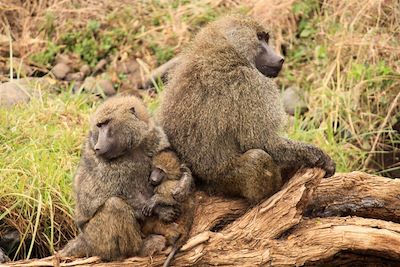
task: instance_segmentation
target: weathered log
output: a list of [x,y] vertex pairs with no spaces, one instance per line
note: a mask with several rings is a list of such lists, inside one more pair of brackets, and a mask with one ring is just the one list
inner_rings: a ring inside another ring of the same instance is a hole
[[[174,266],[213,266],[217,265],[234,266],[253,266],[258,265],[287,266],[354,265],[366,261],[372,264],[386,266],[400,265],[400,226],[399,222],[400,192],[400,181],[356,172],[345,174],[338,174],[328,179],[322,179],[324,172],[318,169],[310,169],[297,173],[278,193],[254,207],[249,208],[247,203],[242,200],[231,200],[218,197],[210,197],[203,193],[197,192],[196,199],[198,206],[191,238],[176,256],[173,262]],[[102,262],[96,257],[85,259],[61,259],[56,256],[40,260],[22,261],[8,264],[12,266],[81,266],[85,265],[106,266],[161,266],[167,255],[158,255],[151,258],[134,257],[121,262]],[[343,215],[354,215],[368,217],[341,217]]]
[[371,175],[362,172],[341,173],[329,179],[324,179],[318,187],[315,193],[315,197],[308,207],[305,215],[315,217],[340,216],[346,216],[351,215],[369,218],[375,218],[400,223],[400,179],[390,179],[383,177]]

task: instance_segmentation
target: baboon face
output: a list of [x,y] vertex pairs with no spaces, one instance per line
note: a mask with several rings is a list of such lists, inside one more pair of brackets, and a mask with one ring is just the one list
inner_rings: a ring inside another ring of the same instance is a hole
[[156,169],[153,169],[149,178],[149,180],[150,184],[154,186],[158,186],[163,181],[166,176],[166,174],[163,170],[159,168],[154,168]]
[[153,170],[150,176],[149,181],[152,185],[158,185],[162,182],[164,178],[168,178],[170,180],[176,180],[180,179],[181,175],[181,167],[180,160],[174,152],[170,151],[163,151],[156,155],[153,159],[152,166],[153,164]]
[[143,105],[136,99],[129,97],[120,98],[120,96],[105,102],[96,112],[93,119],[90,134],[90,141],[92,149],[95,151],[96,155],[107,160],[111,160],[119,157],[125,154],[139,145],[149,130],[148,115]]
[[255,59],[255,66],[264,76],[272,78],[273,77],[277,77],[281,69],[284,62],[284,58],[279,55],[268,45],[269,39],[269,34],[263,31],[256,34],[259,41],[259,46],[258,53]]
[[251,19],[243,17],[233,16],[235,17],[228,17],[215,22],[215,28],[219,28],[229,43],[235,49],[239,56],[244,57],[260,72],[265,76],[270,78],[277,77],[281,69],[284,62],[284,58],[276,53],[269,44],[269,34],[262,25]]

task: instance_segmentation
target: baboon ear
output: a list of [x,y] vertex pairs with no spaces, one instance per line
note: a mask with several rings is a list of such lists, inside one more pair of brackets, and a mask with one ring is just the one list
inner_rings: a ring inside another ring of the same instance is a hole
[[137,115],[136,112],[135,107],[132,107],[129,109],[130,113],[131,113],[135,115]]

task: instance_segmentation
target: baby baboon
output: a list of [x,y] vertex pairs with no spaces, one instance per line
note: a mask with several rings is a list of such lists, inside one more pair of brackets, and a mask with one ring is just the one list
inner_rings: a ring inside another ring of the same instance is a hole
[[315,146],[286,139],[279,136],[283,122],[284,114],[277,87],[271,78],[277,76],[281,69],[284,59],[275,53],[268,44],[269,34],[264,28],[251,18],[236,16],[229,16],[214,22],[203,29],[195,38],[189,49],[182,55],[180,64],[170,74],[171,78],[165,90],[159,114],[162,125],[172,146],[181,158],[185,160],[195,176],[210,191],[221,192],[228,195],[241,196],[254,203],[278,191],[283,183],[281,173],[291,168],[297,169],[303,166],[310,167],[320,167],[324,169],[327,177],[335,173],[335,164],[327,154]]
[[[155,126],[149,116],[145,107],[140,100],[134,97],[114,97],[104,102],[96,111],[91,122],[90,131],[83,149],[81,161],[74,179],[74,191],[76,196],[75,219],[78,226],[81,231],[75,239],[69,242],[61,252],[62,256],[99,256],[106,260],[112,260],[132,256],[137,254],[142,244],[141,232],[138,221],[144,218],[141,212],[144,205],[153,194],[152,189],[148,182],[152,167],[151,162],[154,155],[169,145],[165,135],[161,128]],[[165,206],[155,210],[158,216],[166,221],[177,217],[175,209]]]
[[150,200],[143,206],[143,214],[150,217],[156,207],[165,205],[170,206],[174,206],[180,204],[181,210],[181,214],[174,223],[166,223],[154,216],[147,219],[144,224],[142,230],[145,235],[154,234],[164,235],[168,244],[174,247],[163,266],[168,266],[174,255],[177,251],[187,240],[193,222],[194,214],[194,197],[192,193],[193,185],[193,179],[190,170],[183,164],[181,164],[176,154],[170,150],[165,150],[157,154],[153,159],[153,169],[149,179],[150,184],[154,186],[154,194]]

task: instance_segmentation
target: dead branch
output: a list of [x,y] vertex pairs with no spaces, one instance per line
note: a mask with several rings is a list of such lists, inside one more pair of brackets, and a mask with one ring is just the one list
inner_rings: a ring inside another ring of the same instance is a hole
[[[356,172],[345,174],[336,174],[333,178],[323,179],[324,173],[318,169],[310,169],[297,173],[278,193],[251,209],[243,200],[234,200],[208,196],[204,193],[198,192],[196,196],[197,205],[196,218],[192,232],[192,237],[177,255],[173,262],[174,266],[213,266],[217,265],[234,266],[251,266],[260,265],[283,266],[314,266],[323,264],[350,265],[366,261],[371,264],[388,265],[400,264],[400,226],[399,222],[400,190],[400,181]],[[58,266],[83,266],[87,265],[104,266],[161,266],[167,255],[157,255],[151,259],[135,257],[119,262],[102,262],[96,257],[85,259],[57,259]],[[9,266],[53,266],[56,256],[43,259],[10,263]],[[364,216],[369,218],[337,216],[350,215]]]
[[371,175],[361,172],[346,173],[338,174],[329,179],[324,179],[318,187],[315,193],[315,197],[307,208],[306,215],[314,217],[343,216],[350,215],[371,218],[381,219],[400,223],[400,208],[399,204],[400,198],[400,179],[390,179],[378,176]]

